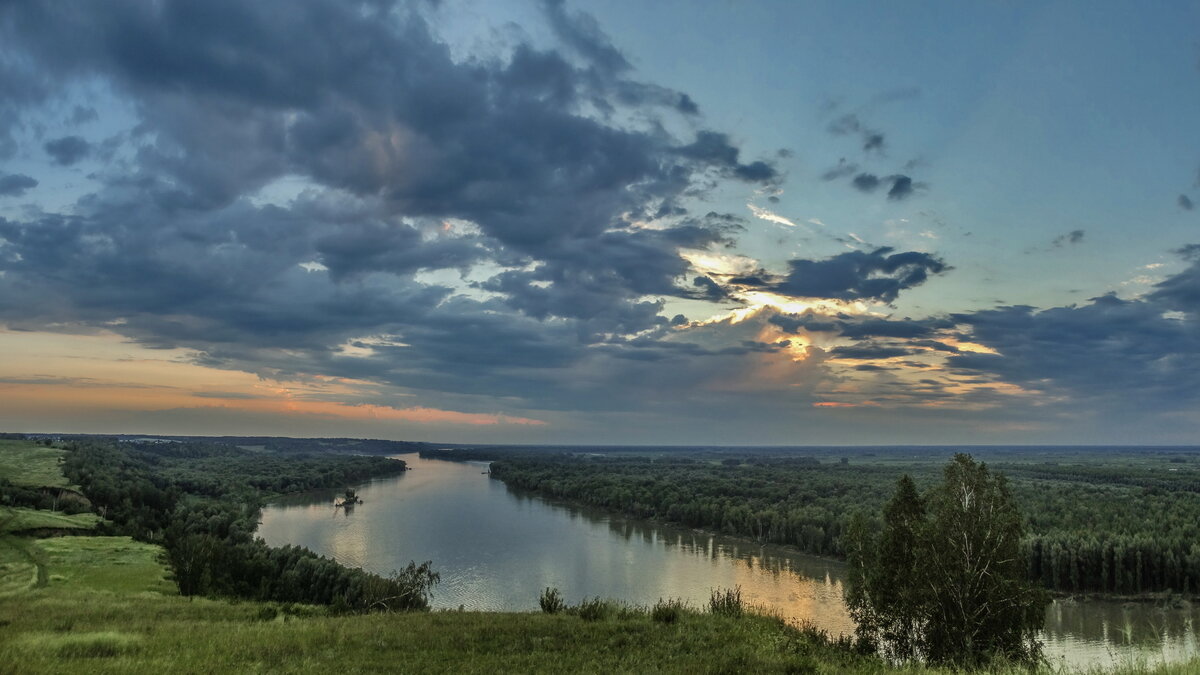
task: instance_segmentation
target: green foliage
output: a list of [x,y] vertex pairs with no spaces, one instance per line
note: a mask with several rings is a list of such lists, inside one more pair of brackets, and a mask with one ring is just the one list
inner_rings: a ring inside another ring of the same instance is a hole
[[561,612],[565,607],[565,603],[558,589],[556,588],[548,587],[544,589],[539,598],[539,605],[542,612],[549,614],[555,614]]
[[348,612],[427,609],[432,589],[439,579],[429,563],[412,564],[387,578],[343,566],[299,546],[270,547],[254,535],[262,499],[276,489],[328,487],[404,470],[403,462],[379,457],[275,455],[251,452],[228,446],[196,443],[135,444],[84,441],[69,443],[64,469],[109,520],[108,531],[163,545],[181,594],[234,597],[257,600],[331,605]]
[[709,608],[712,614],[734,617],[741,617],[745,612],[740,585],[730,589],[712,589],[710,596]]
[[[741,466],[735,471],[722,466],[729,453],[694,450],[659,451],[653,456],[612,452],[591,456],[522,450],[462,449],[423,454],[434,458],[492,460],[491,474],[511,487],[631,515],[793,546],[811,554],[844,557],[845,534],[855,510],[881,511],[900,475],[909,473],[918,487],[937,483],[946,457],[944,450],[864,452],[847,457],[853,462],[842,463],[846,448],[827,451],[823,459],[769,451],[739,451]],[[990,465],[1010,477],[1012,493],[1029,519],[1023,544],[1031,576],[1048,590],[1132,594],[1168,590],[1190,594],[1200,593],[1200,453],[1187,449],[1029,449],[987,450]]]
[[925,507],[912,480],[906,475],[898,481],[896,493],[884,509],[884,525],[878,536],[874,535],[871,523],[860,512],[852,521],[847,538],[848,574],[847,604],[856,623],[859,639],[865,644],[882,649],[888,658],[898,661],[912,660],[920,653],[922,622],[921,608],[927,590],[919,580],[928,561],[920,559],[919,539],[925,518]]
[[92,512],[91,504],[83,495],[70,488],[21,485],[15,484],[4,478],[0,478],[0,507],[21,507],[62,513],[70,515]]
[[585,621],[598,621],[606,619],[613,613],[614,607],[610,602],[598,597],[589,599],[585,598],[575,609],[576,614]]
[[677,622],[683,614],[685,610],[685,605],[681,600],[675,599],[670,599],[664,600],[660,598],[656,604],[651,609],[651,617],[654,621],[662,623],[671,624]]
[[993,475],[985,464],[975,462],[969,455],[959,454],[945,467],[944,480],[921,498],[910,478],[902,477],[892,500],[885,506],[882,530],[875,534],[864,519],[857,518],[848,537],[850,575],[847,602],[862,642],[880,647],[888,657],[897,660],[920,659],[930,663],[973,667],[995,658],[1013,662],[1035,663],[1041,656],[1035,633],[1041,628],[1047,597],[1028,580],[1021,542],[1024,527],[1004,475]]

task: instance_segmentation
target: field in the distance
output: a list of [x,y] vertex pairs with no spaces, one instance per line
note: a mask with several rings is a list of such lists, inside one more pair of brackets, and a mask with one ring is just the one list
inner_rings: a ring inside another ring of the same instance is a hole
[[21,440],[0,439],[0,479],[5,479],[15,485],[35,487],[67,487],[69,483],[62,473],[59,463],[64,450],[48,447]]

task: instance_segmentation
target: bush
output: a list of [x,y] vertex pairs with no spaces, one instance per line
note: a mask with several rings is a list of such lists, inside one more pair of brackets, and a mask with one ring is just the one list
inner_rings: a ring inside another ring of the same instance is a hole
[[612,607],[608,602],[598,597],[591,599],[584,599],[577,608],[577,612],[580,618],[586,621],[596,621],[604,619],[611,613]]
[[548,614],[555,614],[560,612],[565,608],[565,604],[559,591],[557,588],[547,587],[542,593],[539,599],[539,604],[542,611]]
[[741,587],[737,586],[732,589],[715,589],[711,592],[710,601],[710,610],[712,614],[736,617],[741,616],[744,612],[744,607],[741,594]]
[[651,616],[654,621],[668,624],[675,623],[682,614],[684,607],[683,603],[679,600],[673,599],[664,600],[660,598],[651,611]]

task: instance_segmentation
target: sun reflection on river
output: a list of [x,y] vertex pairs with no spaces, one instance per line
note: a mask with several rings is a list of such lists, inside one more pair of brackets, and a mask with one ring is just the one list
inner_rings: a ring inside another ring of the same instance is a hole
[[[594,510],[559,504],[514,491],[486,475],[486,465],[428,460],[405,454],[411,472],[356,487],[363,504],[349,513],[333,508],[333,490],[292,499],[265,508],[259,534],[271,545],[299,544],[347,564],[385,575],[414,561],[432,560],[442,579],[433,598],[433,607],[536,612],[538,595],[548,586],[557,587],[569,603],[597,596],[647,607],[661,598],[678,598],[698,609],[706,609],[712,589],[741,587],[744,599],[794,623],[809,622],[833,635],[853,633],[853,626],[843,600],[843,565],[837,561],[800,554],[790,549],[617,516]],[[1050,661],[1078,666],[1104,666],[1181,660],[1197,653],[1200,608],[1187,605],[1160,608],[1108,601],[1058,602],[1049,607],[1043,638]]]

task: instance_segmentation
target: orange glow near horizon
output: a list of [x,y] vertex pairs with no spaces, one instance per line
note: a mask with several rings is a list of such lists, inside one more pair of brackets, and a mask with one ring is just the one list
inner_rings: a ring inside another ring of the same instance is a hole
[[[382,386],[366,381],[320,375],[296,381],[270,381],[250,373],[206,367],[193,362],[189,351],[151,349],[129,342],[114,333],[80,334],[41,333],[0,330],[0,406],[7,424],[33,423],[26,420],[69,419],[75,415],[106,413],[148,413],[176,410],[231,411],[285,419],[302,418],[351,421],[388,421],[456,426],[505,425],[545,425],[541,420],[494,413],[459,412],[421,405],[414,397],[410,405],[387,405],[363,402],[364,398],[381,396]],[[391,398],[411,396],[406,394],[386,393]]]

